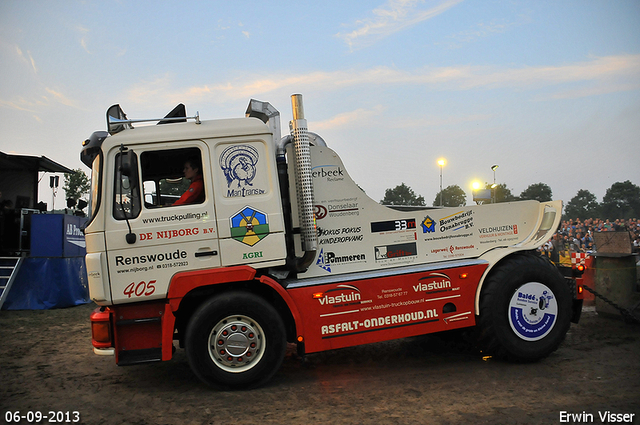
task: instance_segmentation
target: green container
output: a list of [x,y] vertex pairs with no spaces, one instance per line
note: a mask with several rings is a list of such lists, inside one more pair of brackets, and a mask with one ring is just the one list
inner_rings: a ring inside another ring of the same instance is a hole
[[[597,293],[605,297],[622,308],[630,309],[640,302],[640,294],[637,287],[636,256],[632,255],[596,254],[595,265],[595,289]],[[608,303],[596,296],[596,312],[608,315],[613,315],[621,317],[620,311]],[[637,309],[634,314],[640,315]]]

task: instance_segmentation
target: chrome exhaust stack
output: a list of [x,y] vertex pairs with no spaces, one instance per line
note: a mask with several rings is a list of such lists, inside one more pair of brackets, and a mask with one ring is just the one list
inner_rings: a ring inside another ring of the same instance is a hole
[[293,113],[293,119],[290,123],[290,133],[293,140],[295,177],[300,226],[301,230],[302,248],[305,253],[303,257],[296,259],[295,271],[305,271],[315,258],[318,245],[317,232],[314,211],[314,203],[310,153],[310,141],[302,101],[302,95],[296,94],[291,96]]

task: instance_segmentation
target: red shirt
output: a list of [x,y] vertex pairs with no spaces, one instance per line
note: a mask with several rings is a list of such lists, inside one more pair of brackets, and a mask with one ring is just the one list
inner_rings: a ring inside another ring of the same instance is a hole
[[204,200],[204,188],[203,179],[201,175],[197,175],[192,181],[189,187],[177,201],[173,204],[174,206],[179,205],[191,204],[202,203]]

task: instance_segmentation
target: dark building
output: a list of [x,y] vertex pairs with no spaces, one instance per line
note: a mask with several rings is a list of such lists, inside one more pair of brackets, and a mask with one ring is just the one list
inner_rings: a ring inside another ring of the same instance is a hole
[[60,173],[74,173],[74,171],[43,156],[0,153],[0,253],[5,255],[18,253],[28,248],[28,224],[30,212],[38,210],[38,188],[39,172]]

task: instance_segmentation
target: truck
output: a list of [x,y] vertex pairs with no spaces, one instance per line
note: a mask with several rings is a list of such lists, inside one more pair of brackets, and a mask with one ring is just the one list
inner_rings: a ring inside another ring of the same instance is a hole
[[[293,115],[287,136],[282,136],[279,112],[269,103],[251,99],[244,117],[201,121],[198,113],[189,118],[182,103],[162,119],[129,119],[118,104],[107,110],[107,131],[96,131],[82,144],[81,159],[91,170],[90,216],[85,228],[86,262],[90,299],[98,305],[90,318],[94,353],[114,356],[117,366],[171,360],[177,346],[183,348],[194,375],[215,388],[241,389],[263,385],[279,370],[287,349],[296,347],[299,355],[439,332],[467,331],[482,354],[523,362],[538,361],[558,349],[572,322],[578,322],[582,301],[573,279],[564,279],[550,261],[535,250],[551,238],[561,219],[562,201],[533,201],[453,207],[417,207],[403,209],[375,202],[352,180],[338,154],[328,147],[322,136],[308,130],[301,95],[291,95]],[[176,203],[176,184],[185,188],[183,173],[187,165],[200,170],[202,195],[192,203]]]

